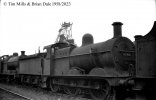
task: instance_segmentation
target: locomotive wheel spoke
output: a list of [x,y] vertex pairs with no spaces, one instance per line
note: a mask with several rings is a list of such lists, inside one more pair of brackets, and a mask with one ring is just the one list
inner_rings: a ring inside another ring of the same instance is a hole
[[67,94],[71,94],[71,92],[69,88],[71,87],[67,87],[65,86],[64,88],[64,92]]
[[94,100],[104,100],[106,98],[107,94],[106,95],[105,91],[101,90],[91,89],[90,92],[90,94],[93,99]]
[[97,81],[95,85],[93,82],[91,86],[96,87],[96,85],[101,87],[97,89],[90,89],[89,92],[91,96],[93,99],[94,100],[105,100],[107,97],[109,93],[110,88],[108,84],[102,83],[98,83],[97,85]]
[[57,85],[52,85],[50,86],[51,88],[52,93],[53,92],[57,92],[59,90],[59,86]]
[[73,87],[66,87],[65,85],[64,90],[64,92],[67,94],[74,96],[78,95],[79,94],[81,90],[77,88]]
[[52,79],[50,82],[50,88],[52,92],[56,92],[59,91],[59,85],[55,84],[52,83]]
[[75,81],[69,81],[65,83],[69,85],[70,86],[64,86],[64,88],[63,88],[65,93],[70,95],[75,96],[79,94],[80,94],[81,90],[81,89],[76,87],[78,83]]

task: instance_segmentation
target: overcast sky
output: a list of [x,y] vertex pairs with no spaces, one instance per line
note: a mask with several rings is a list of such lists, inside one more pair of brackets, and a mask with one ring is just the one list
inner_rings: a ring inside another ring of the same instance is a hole
[[[156,5],[155,0],[1,0],[0,15],[0,56],[7,54],[11,55],[14,51],[20,53],[21,50],[25,50],[27,54],[33,54],[38,51],[39,45],[42,52],[43,51],[43,47],[54,43],[56,39],[61,22],[72,22],[73,24],[72,31],[75,42],[79,47],[81,45],[82,37],[85,33],[90,33],[93,35],[95,43],[105,41],[113,37],[113,28],[111,24],[116,21],[119,21],[123,23],[123,27],[122,28],[123,32],[123,36],[129,37],[134,42],[134,35],[144,35],[148,33],[151,29],[156,18]],[[66,1],[66,6],[59,5],[55,6],[55,2],[59,2],[62,4]],[[45,5],[44,1],[45,2],[50,4],[49,5]],[[21,5],[18,5],[17,2],[21,2]],[[38,6],[33,4],[37,3]]]

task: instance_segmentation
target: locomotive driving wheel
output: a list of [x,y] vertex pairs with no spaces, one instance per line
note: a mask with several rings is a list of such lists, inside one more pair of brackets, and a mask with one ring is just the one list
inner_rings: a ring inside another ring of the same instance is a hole
[[75,87],[77,86],[77,82],[73,81],[72,81],[68,84],[72,86],[64,86],[64,91],[65,93],[70,95],[75,96],[79,94],[80,94],[81,90],[82,89]]
[[56,92],[59,91],[59,85],[55,84],[54,83],[55,80],[51,79],[50,82],[50,88],[52,92]]
[[91,84],[90,84],[92,88],[89,90],[89,92],[91,96],[93,99],[94,100],[107,100],[107,96],[109,95],[110,87],[108,83],[106,82],[91,82]]
[[67,87],[65,86],[64,88],[64,92],[67,94],[74,96],[78,95],[80,93],[80,89],[75,87]]

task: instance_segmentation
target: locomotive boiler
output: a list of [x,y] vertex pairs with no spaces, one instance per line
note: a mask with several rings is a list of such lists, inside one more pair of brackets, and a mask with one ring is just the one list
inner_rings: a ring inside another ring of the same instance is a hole
[[7,69],[10,71],[16,71],[16,70],[18,67],[19,61],[18,63],[19,58],[18,53],[13,53],[13,56],[9,57],[8,61],[7,62]]
[[[128,72],[132,64],[133,66],[134,64],[134,45],[128,38],[124,37],[122,37],[122,33],[121,28],[122,23],[118,22],[114,22],[116,23],[113,23],[114,29],[114,36],[113,38],[103,42],[93,44],[93,38],[91,34],[87,34],[83,36],[82,45],[83,46],[73,49],[70,55],[70,62],[71,66],[75,68],[79,68],[85,70],[86,75],[87,74],[90,73],[91,75],[95,75],[102,74],[106,77],[107,76],[112,77],[112,75],[115,76],[128,76],[129,74],[129,72]],[[103,72],[101,71],[102,69],[103,71]],[[110,73],[107,72],[110,71]],[[98,69],[99,68],[101,69]],[[105,71],[106,70],[108,71]]]

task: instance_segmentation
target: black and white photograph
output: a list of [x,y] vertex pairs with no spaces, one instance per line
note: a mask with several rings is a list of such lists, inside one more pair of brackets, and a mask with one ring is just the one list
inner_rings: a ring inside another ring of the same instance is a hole
[[0,0],[0,100],[156,100],[156,0]]

